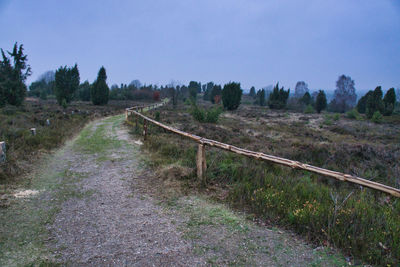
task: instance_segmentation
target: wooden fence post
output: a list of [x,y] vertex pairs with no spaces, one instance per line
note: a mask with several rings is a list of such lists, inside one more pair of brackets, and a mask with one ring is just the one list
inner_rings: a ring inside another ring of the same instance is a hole
[[143,127],[144,131],[143,129],[144,140],[146,140],[147,132],[147,120],[144,119]]
[[136,119],[135,117],[136,123],[135,127],[137,131],[138,127],[138,116],[136,113]]
[[126,109],[125,114],[125,118],[127,122],[128,120],[128,111]]
[[197,161],[197,165],[196,163],[197,169],[197,176],[199,180],[200,180],[202,184],[205,184],[205,172],[207,167],[206,164],[205,149],[205,145],[200,143],[198,144]]
[[30,128],[30,131],[33,136],[37,135],[36,134],[36,128]]
[[3,140],[1,143],[0,141],[0,163],[5,162],[6,160],[6,144]]

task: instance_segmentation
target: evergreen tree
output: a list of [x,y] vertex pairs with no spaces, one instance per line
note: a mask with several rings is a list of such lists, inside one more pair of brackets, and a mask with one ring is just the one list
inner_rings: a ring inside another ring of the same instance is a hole
[[317,113],[319,113],[327,107],[327,101],[325,92],[323,90],[319,90],[318,94],[316,98],[315,106]]
[[388,116],[389,116],[393,113],[396,101],[396,96],[394,88],[390,88],[386,93],[383,99],[384,108],[383,115]]
[[66,66],[60,68],[56,71],[55,76],[55,86],[54,90],[58,104],[62,105],[64,101],[67,104],[72,101],[79,86],[80,79],[77,64],[75,64],[74,67],[70,68]]
[[214,86],[214,83],[213,82],[209,82],[205,85],[202,86],[205,86],[205,92],[204,90],[203,100],[208,101],[212,100],[211,99],[210,96],[211,98],[211,92]]
[[215,103],[215,96],[221,96],[222,94],[222,90],[221,85],[214,85],[211,91],[210,98],[211,101],[214,105]]
[[300,101],[305,105],[307,106],[311,104],[312,104],[312,100],[311,96],[309,92],[306,92],[302,97]]
[[384,110],[384,104],[382,99],[383,93],[380,85],[373,91],[373,93],[368,96],[366,103],[366,114],[368,118],[372,118],[373,114],[377,111],[382,114]]
[[78,96],[81,101],[90,101],[91,98],[90,97],[91,86],[89,82],[89,81],[86,80],[84,83],[80,84],[78,92],[79,96]]
[[107,77],[105,68],[102,66],[100,69],[96,80],[91,87],[91,92],[90,92],[92,103],[95,105],[104,105],[108,103],[109,97],[109,88],[106,82]]
[[[256,96],[256,93],[255,88],[256,87],[252,86],[249,93],[249,96],[254,97]],[[264,92],[265,94],[265,89]]]
[[257,91],[255,104],[262,106],[265,106],[266,104],[265,94],[265,90],[263,89],[261,89]]
[[242,90],[240,86],[240,83],[231,82],[229,83],[224,85],[224,87],[222,91],[222,101],[225,108],[229,110],[234,110],[238,108],[240,104],[242,94]]
[[364,96],[360,98],[357,104],[357,111],[362,114],[365,114],[366,112],[366,105],[368,97],[373,95],[373,91],[371,90],[367,92]]
[[2,58],[0,61],[0,107],[7,103],[11,105],[15,105],[17,106],[21,105],[24,99],[26,94],[27,88],[24,82],[31,73],[31,69],[29,65],[27,65],[27,56],[23,52],[23,45],[18,46],[15,42],[12,52],[7,51],[11,59],[7,57],[2,48],[1,50]]
[[270,94],[268,104],[271,109],[281,109],[285,108],[287,101],[287,100],[289,96],[290,90],[289,88],[286,92],[284,89],[284,87],[283,87],[279,89],[279,82],[278,82],[271,93]]

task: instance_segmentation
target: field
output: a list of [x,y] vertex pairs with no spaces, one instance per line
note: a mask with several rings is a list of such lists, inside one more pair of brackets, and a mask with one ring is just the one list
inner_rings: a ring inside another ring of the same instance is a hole
[[[246,211],[265,223],[289,228],[304,236],[316,245],[332,246],[340,249],[356,264],[368,263],[382,265],[398,265],[400,256],[400,201],[382,193],[308,173],[253,160],[207,147],[206,152],[208,169],[206,173],[207,185],[203,190],[217,199],[227,201],[235,208]],[[175,110],[171,105],[147,114],[151,117],[158,117],[161,122],[187,132],[244,148],[291,159],[325,168],[355,175],[395,187],[400,188],[400,122],[398,114],[380,124],[373,123],[362,118],[358,120],[347,118],[345,114],[324,113],[320,114],[306,114],[283,111],[272,111],[267,108],[247,105],[241,105],[238,110],[231,112],[224,112],[216,124],[200,123],[194,120],[190,114],[190,106],[181,104]],[[177,136],[161,131],[152,125],[148,141],[143,147],[152,154],[151,164],[158,170],[167,166],[181,166],[192,170],[191,175],[174,173],[191,188],[198,188],[195,173],[196,144]],[[209,107],[208,103],[201,102],[202,106]]]
[[[21,107],[7,106],[0,109],[0,141],[5,141],[7,146],[7,164],[0,164],[0,184],[7,186],[11,186],[17,182],[28,182],[20,180],[21,175],[30,171],[41,157],[41,155],[45,154],[64,143],[66,139],[70,138],[76,134],[86,123],[96,118],[122,113],[126,107],[130,107],[136,103],[132,101],[112,101],[106,106],[95,106],[88,102],[74,102],[65,109],[61,107],[53,100],[40,100],[31,98],[27,100]],[[30,131],[30,128],[36,128],[37,135],[33,136]],[[49,125],[46,123],[49,119]]]

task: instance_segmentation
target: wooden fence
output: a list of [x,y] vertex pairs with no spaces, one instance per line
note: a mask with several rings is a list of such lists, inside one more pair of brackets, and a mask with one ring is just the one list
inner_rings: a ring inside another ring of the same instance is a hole
[[384,192],[396,197],[400,198],[400,189],[395,188],[355,176],[321,168],[295,161],[258,152],[248,150],[213,140],[205,138],[179,130],[161,123],[146,116],[140,113],[147,109],[152,109],[166,104],[168,102],[164,101],[162,103],[143,106],[138,106],[126,109],[126,119],[128,122],[129,116],[135,115],[136,127],[137,127],[139,118],[143,118],[143,132],[144,138],[146,141],[148,123],[151,123],[171,132],[188,138],[198,143],[197,161],[196,162],[198,178],[204,181],[204,174],[207,168],[205,152],[205,146],[214,147],[259,160],[262,160],[290,167],[296,169],[301,169],[345,182],[349,182]]

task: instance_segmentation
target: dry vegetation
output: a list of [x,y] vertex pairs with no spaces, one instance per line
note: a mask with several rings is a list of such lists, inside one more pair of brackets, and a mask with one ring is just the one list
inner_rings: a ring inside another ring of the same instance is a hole
[[[207,148],[207,191],[212,192],[219,198],[230,202],[234,207],[247,210],[261,218],[268,223],[277,224],[293,229],[315,243],[339,248],[357,263],[387,264],[396,265],[400,263],[400,201],[382,193],[301,171],[297,171],[263,162],[259,162],[215,149]],[[325,168],[352,174],[399,188],[400,184],[400,125],[398,115],[381,124],[377,124],[364,120],[354,120],[338,114],[305,114],[282,111],[272,111],[267,108],[243,105],[238,110],[222,114],[217,124],[197,123],[189,113],[190,106],[181,105],[174,109],[170,106],[148,113],[153,118],[158,111],[161,122],[191,133],[245,148],[291,159]],[[195,169],[196,144],[177,136],[162,131],[152,126],[149,140],[144,146],[153,153],[154,167],[176,164]]]
[[[0,141],[5,141],[7,145],[7,162],[0,165],[0,183],[9,185],[15,183],[21,175],[31,170],[37,161],[43,153],[48,153],[50,150],[63,144],[65,140],[76,134],[88,121],[105,116],[122,113],[125,108],[136,104],[132,101],[112,101],[106,106],[95,106],[87,102],[75,102],[65,109],[61,107],[53,100],[48,100],[28,99],[21,107],[9,106],[0,109]],[[37,133],[34,137],[30,132],[30,128],[36,128]],[[45,122],[48,118],[50,125]]]

